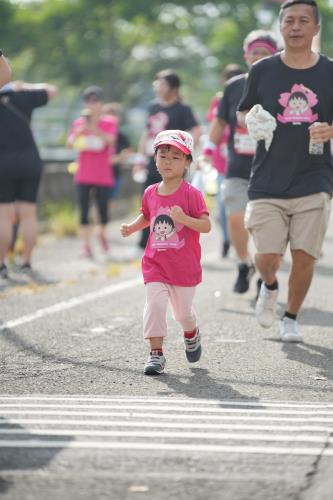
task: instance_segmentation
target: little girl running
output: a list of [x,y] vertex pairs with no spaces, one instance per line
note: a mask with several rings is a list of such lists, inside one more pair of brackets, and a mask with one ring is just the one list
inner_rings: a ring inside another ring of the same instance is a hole
[[201,344],[196,315],[192,305],[196,287],[202,280],[202,271],[200,262],[201,252],[199,241],[200,233],[208,233],[211,228],[209,213],[202,195],[199,191],[184,180],[184,175],[192,160],[193,146],[193,138],[188,132],[177,130],[167,130],[158,134],[154,140],[155,162],[162,179],[160,183],[150,185],[143,194],[141,213],[134,221],[128,224],[122,224],[120,229],[122,236],[126,237],[150,225],[150,234],[142,261],[142,269],[146,292],[146,302],[143,315],[144,338],[150,340],[150,353],[143,372],[148,375],[155,375],[163,373],[166,361],[163,352],[163,340],[167,333],[166,313],[169,299],[171,304],[175,320],[182,326],[184,333],[185,350],[187,359],[190,363],[198,362],[201,355]]

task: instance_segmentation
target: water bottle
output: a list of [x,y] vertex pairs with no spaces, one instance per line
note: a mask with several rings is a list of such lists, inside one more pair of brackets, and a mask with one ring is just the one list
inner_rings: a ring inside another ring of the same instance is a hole
[[[309,154],[312,155],[322,155],[324,152],[324,144],[322,143],[316,143],[310,140],[309,143]],[[316,126],[320,124],[320,122],[314,122],[315,127]]]

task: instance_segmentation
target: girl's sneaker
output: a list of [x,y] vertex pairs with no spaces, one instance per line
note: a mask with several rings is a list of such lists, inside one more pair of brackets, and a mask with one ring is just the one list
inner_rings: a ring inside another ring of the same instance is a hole
[[184,337],[185,349],[186,357],[189,363],[194,363],[200,360],[202,350],[201,347],[201,339],[198,327],[195,334],[192,338],[188,338]]
[[144,374],[149,375],[158,375],[163,373],[164,371],[166,360],[163,354],[163,353],[155,353],[150,352],[147,363],[146,364],[144,368]]

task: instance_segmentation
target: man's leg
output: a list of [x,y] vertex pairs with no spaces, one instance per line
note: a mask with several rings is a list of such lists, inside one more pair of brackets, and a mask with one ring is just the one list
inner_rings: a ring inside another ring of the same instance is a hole
[[291,250],[292,258],[292,268],[289,277],[288,300],[287,312],[293,315],[297,315],[301,307],[311,284],[314,272],[315,260],[312,256],[301,250]]
[[26,202],[21,201],[16,203],[16,207],[19,221],[19,231],[23,242],[23,246],[22,265],[31,263],[32,252],[36,244],[38,232],[37,213],[36,203]]
[[5,260],[11,243],[12,235],[12,222],[14,215],[14,203],[0,203],[0,266],[5,264]]
[[244,212],[239,212],[237,213],[229,213],[228,220],[229,238],[234,248],[238,258],[241,262],[245,262],[250,260],[248,249],[248,244],[249,236],[247,231],[244,226]]
[[273,285],[277,280],[276,275],[280,267],[281,258],[279,254],[269,253],[265,254],[261,254],[257,253],[255,256],[256,267],[266,285]]

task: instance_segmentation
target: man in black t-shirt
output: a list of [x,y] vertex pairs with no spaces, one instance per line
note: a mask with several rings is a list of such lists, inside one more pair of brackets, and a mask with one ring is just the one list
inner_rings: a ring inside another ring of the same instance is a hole
[[[140,140],[138,150],[140,162],[135,165],[135,169],[147,168],[147,178],[144,185],[144,189],[150,185],[162,181],[157,169],[154,159],[153,141],[158,133],[165,130],[173,130],[178,129],[187,131],[191,133],[194,140],[194,145],[198,142],[201,132],[198,122],[190,106],[182,102],[179,93],[181,82],[179,76],[172,70],[161,70],[156,76],[153,85],[156,96],[156,100],[152,102],[148,109],[148,115],[146,124],[146,128]],[[141,234],[139,245],[141,249],[145,248],[149,235],[149,228],[146,228]]]
[[30,121],[33,110],[38,107],[47,104],[48,100],[56,96],[57,90],[55,86],[47,84],[28,84],[20,82],[15,82],[0,92],[0,242],[0,276],[4,278],[8,276],[5,261],[12,237],[12,222],[15,214],[17,215],[23,242],[22,271],[30,271],[31,255],[37,239],[37,227],[36,202],[42,167],[36,144],[34,140],[30,126]]
[[[256,306],[256,316],[262,327],[269,327],[274,323],[278,291],[277,273],[282,256],[289,241],[292,259],[292,265],[289,281],[288,302],[287,309],[280,322],[280,339],[286,342],[300,342],[302,338],[297,321],[297,316],[311,283],[315,262],[320,254],[329,217],[333,184],[333,173],[329,141],[333,136],[333,61],[315,52],[311,49],[314,36],[319,32],[319,13],[315,0],[287,0],[280,8],[280,28],[286,48],[279,54],[259,62],[251,69],[239,108],[239,120],[245,119],[246,112],[256,105],[260,105],[275,118],[277,125],[270,148],[263,140],[259,140],[251,174],[249,189],[249,202],[246,209],[245,224],[253,236],[257,250],[256,265],[263,279],[259,297]],[[311,148],[310,141],[316,145],[314,152]]]
[[[228,143],[228,161],[226,177],[223,186],[223,195],[228,221],[229,236],[238,258],[238,275],[233,290],[237,293],[244,293],[249,289],[250,279],[255,270],[248,248],[248,233],[244,225],[244,215],[248,197],[247,193],[252,161],[255,152],[256,144],[249,136],[245,127],[238,124],[236,114],[237,108],[243,92],[247,75],[240,75],[229,80],[226,84],[224,94],[220,102],[217,116],[211,126],[209,137],[213,149],[218,144],[226,126],[230,125],[230,133]],[[243,43],[244,57],[249,67],[257,61],[276,52],[277,48],[277,43],[273,35],[269,32],[261,30],[256,30],[249,33]]]

